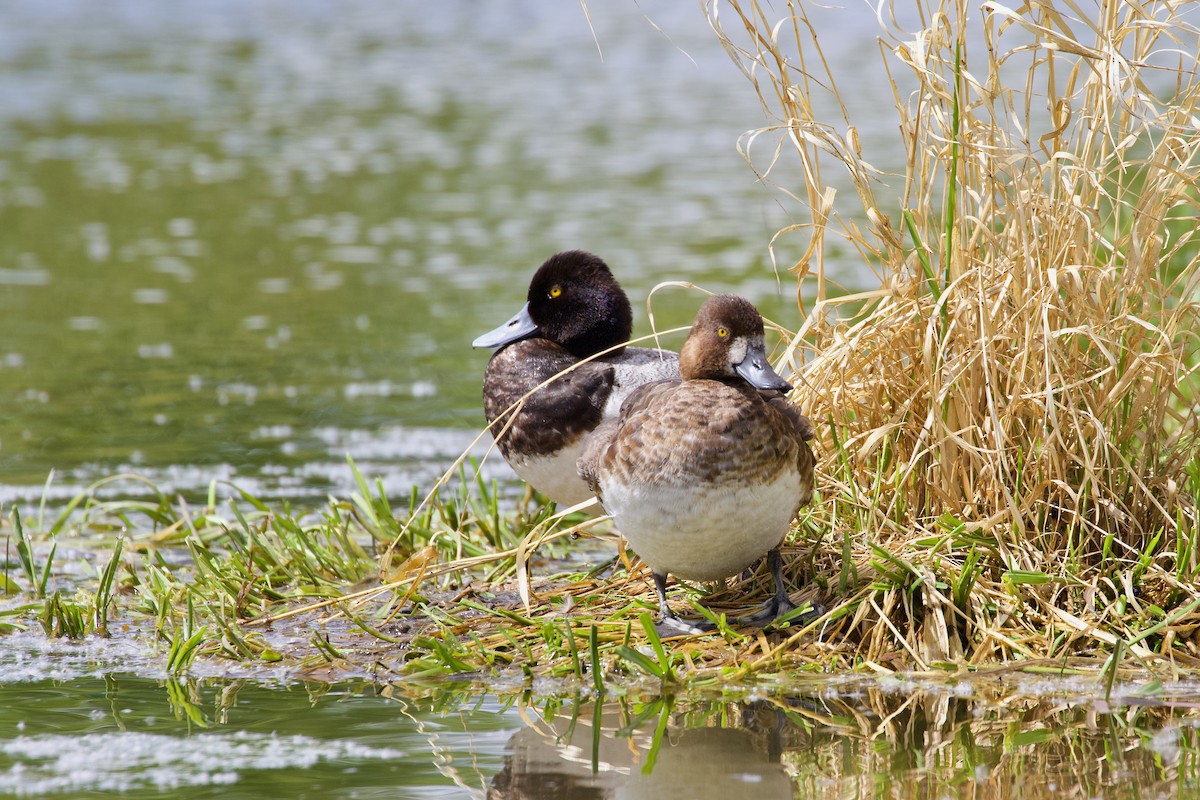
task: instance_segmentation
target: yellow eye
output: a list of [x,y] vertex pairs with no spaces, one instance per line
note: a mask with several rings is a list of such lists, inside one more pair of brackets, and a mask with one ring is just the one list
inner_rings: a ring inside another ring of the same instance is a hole
[[556,285],[549,290],[549,296],[553,299],[559,298],[562,294],[562,290],[560,286]]
[[719,338],[725,338],[730,334],[727,328],[723,326],[718,327],[716,332]]

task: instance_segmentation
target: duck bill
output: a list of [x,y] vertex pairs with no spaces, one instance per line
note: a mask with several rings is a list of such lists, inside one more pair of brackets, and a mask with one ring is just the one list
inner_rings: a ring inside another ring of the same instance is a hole
[[473,348],[497,348],[528,337],[537,332],[538,327],[529,314],[528,302],[520,311],[504,324],[495,329],[476,338],[472,343]]
[[786,393],[791,391],[793,387],[776,373],[770,365],[762,345],[748,347],[745,356],[742,361],[734,365],[735,372],[753,386],[762,390],[776,390]]

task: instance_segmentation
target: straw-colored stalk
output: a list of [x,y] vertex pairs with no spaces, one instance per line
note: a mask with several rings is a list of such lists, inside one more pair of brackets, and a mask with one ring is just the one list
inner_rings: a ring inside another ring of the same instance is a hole
[[[943,0],[880,9],[879,49],[890,80],[906,164],[903,180],[880,181],[821,49],[820,36],[800,0],[778,7],[751,0],[710,0],[705,9],[729,53],[750,78],[773,124],[743,140],[748,157],[775,135],[771,158],[751,160],[768,181],[794,156],[802,167],[803,185],[782,186],[805,221],[779,233],[804,241],[794,266],[805,321],[791,346],[799,404],[820,429],[819,506],[807,527],[826,530],[815,571],[846,592],[876,581],[825,635],[853,642],[864,659],[894,658],[916,665],[942,659],[990,660],[1108,649],[1167,614],[1169,624],[1132,650],[1165,652],[1195,631],[1196,509],[1187,470],[1197,463],[1195,385],[1200,277],[1196,187],[1200,177],[1200,37],[1176,3],[1100,3],[1087,20],[1074,3],[1033,0],[1018,8]],[[840,297],[825,250],[834,237],[847,241],[879,274],[878,289]],[[832,169],[856,191],[848,210],[824,178]],[[902,10],[920,23],[906,32],[894,21]]]

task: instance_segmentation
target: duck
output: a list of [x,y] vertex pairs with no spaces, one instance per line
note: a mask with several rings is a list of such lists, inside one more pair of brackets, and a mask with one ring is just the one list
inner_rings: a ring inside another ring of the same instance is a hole
[[626,396],[643,384],[678,377],[678,354],[666,350],[626,346],[633,328],[630,301],[606,263],[598,256],[580,249],[555,253],[537,269],[530,281],[525,305],[507,322],[473,340],[472,347],[496,349],[485,370],[483,382],[484,413],[501,455],[522,480],[560,506],[575,506],[594,497],[577,472],[576,465],[587,435],[607,419],[615,418]]
[[577,465],[578,472],[638,557],[650,567],[659,605],[658,632],[669,635],[701,633],[713,629],[711,622],[683,620],[671,610],[666,598],[667,576],[698,581],[718,581],[741,573],[765,556],[774,581],[774,595],[761,611],[737,622],[762,626],[795,609],[784,584],[780,547],[798,511],[812,499],[814,484],[813,425],[785,396],[793,387],[772,369],[765,353],[763,319],[753,304],[738,295],[714,295],[702,305],[679,355],[680,378],[641,386],[626,398],[617,417],[598,426],[590,435]]

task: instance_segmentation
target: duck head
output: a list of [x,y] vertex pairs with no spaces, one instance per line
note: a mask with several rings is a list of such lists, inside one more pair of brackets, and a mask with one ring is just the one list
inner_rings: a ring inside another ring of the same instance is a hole
[[627,342],[632,330],[632,313],[628,299],[603,260],[587,252],[576,250],[555,254],[537,270],[530,283],[526,304],[515,316],[499,327],[475,339],[471,346],[479,348],[497,348],[523,339],[538,337],[555,342],[578,358],[584,358]]
[[772,369],[765,353],[762,316],[750,302],[736,295],[714,295],[703,304],[680,353],[679,363],[681,376],[684,380],[703,379],[723,380],[740,379],[759,389],[789,392],[793,387]]

